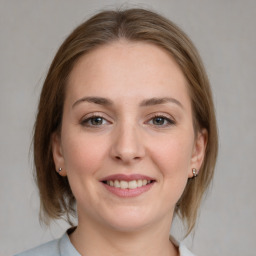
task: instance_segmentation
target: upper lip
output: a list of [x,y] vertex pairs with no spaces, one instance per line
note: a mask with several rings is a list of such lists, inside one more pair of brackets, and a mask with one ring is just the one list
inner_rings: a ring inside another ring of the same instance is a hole
[[137,180],[149,180],[151,181],[156,179],[153,178],[145,175],[137,174],[132,174],[128,175],[124,174],[113,174],[115,175],[110,175],[105,177],[100,180],[101,181],[108,181],[113,180],[111,181],[118,180],[128,181]]

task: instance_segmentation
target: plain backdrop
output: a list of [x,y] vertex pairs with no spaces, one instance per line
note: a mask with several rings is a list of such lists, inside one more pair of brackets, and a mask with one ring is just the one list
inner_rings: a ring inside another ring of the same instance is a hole
[[[63,222],[57,222],[48,229],[41,227],[38,218],[39,206],[38,193],[32,179],[32,161],[29,152],[37,102],[43,81],[54,54],[63,40],[76,26],[99,10],[117,7],[143,7],[155,10],[177,23],[191,38],[199,50],[206,67],[212,86],[218,121],[220,142],[220,149],[214,182],[202,207],[200,217],[194,235],[187,238],[186,242],[195,254],[203,256],[229,255],[236,256],[255,256],[256,228],[256,189],[255,185],[256,175],[256,75],[256,0],[217,0],[213,1],[195,0],[108,1],[100,0],[88,1],[48,0],[0,0],[0,161],[1,165],[0,174],[0,256],[8,256],[60,236],[68,226]],[[181,226],[177,224],[175,229],[179,233]]]

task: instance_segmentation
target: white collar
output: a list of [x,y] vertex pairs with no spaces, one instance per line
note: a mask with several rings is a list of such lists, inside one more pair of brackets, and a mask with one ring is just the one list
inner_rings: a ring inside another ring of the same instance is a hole
[[194,254],[189,251],[183,242],[181,242],[177,241],[174,237],[170,235],[169,237],[170,241],[172,241],[174,245],[178,247],[179,248],[179,252],[180,256],[195,256]]
[[[65,232],[65,233],[60,239],[60,248],[61,256],[73,255],[76,256],[81,256],[77,251],[73,245],[70,240],[67,232]],[[172,241],[174,245],[178,247],[180,256],[196,256],[190,252],[187,248],[183,242],[181,242],[177,241],[174,237],[170,236],[170,241]]]

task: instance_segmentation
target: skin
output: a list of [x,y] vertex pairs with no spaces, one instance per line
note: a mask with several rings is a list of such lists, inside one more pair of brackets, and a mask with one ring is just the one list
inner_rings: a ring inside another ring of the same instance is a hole
[[[77,250],[83,255],[146,255],[178,255],[177,249],[169,240],[169,232],[176,203],[180,197],[186,185],[187,179],[192,177],[192,168],[200,169],[204,156],[207,133],[203,130],[196,134],[193,127],[191,103],[187,88],[187,82],[181,70],[173,58],[162,49],[156,46],[142,42],[131,42],[120,40],[110,44],[102,46],[81,57],[71,72],[68,82],[64,106],[61,135],[54,134],[52,141],[53,155],[57,171],[62,166],[61,175],[68,177],[72,191],[77,201],[78,219],[78,227],[70,236],[71,241]],[[114,174],[140,174],[152,177],[155,181],[150,190],[138,196],[125,198],[120,197],[110,192],[105,188],[100,180],[105,177]],[[83,97],[99,97],[111,100],[111,104],[102,104],[105,102],[88,102]],[[172,99],[165,102],[144,103],[147,99],[167,97]],[[159,120],[155,115],[161,116]]]

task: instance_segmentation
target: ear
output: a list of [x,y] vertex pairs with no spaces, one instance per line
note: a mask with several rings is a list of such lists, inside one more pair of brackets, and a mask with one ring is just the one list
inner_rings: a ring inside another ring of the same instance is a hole
[[[64,160],[62,147],[61,143],[61,139],[60,135],[56,132],[52,134],[51,141],[52,149],[53,159],[55,164],[55,168],[59,175],[63,176],[67,176],[66,170],[65,167],[65,162]],[[59,171],[60,169],[61,167],[61,171]]]
[[192,169],[195,168],[198,173],[203,162],[205,156],[205,152],[208,139],[208,133],[206,129],[203,129],[198,132],[196,137],[195,139],[193,151],[191,158],[191,163],[189,173],[189,178],[192,178],[193,176]]

